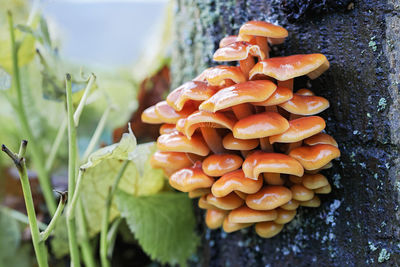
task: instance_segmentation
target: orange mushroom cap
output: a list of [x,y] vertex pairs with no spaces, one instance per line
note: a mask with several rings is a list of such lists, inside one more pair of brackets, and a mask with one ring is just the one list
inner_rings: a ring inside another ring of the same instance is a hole
[[303,167],[307,170],[313,170],[318,169],[325,165],[335,158],[340,157],[340,150],[334,146],[327,144],[320,144],[312,146],[304,146],[296,148],[290,151],[289,156],[299,161]]
[[277,210],[277,218],[273,221],[276,223],[281,224],[285,224],[293,220],[297,212],[296,209],[292,210],[287,210],[279,208]]
[[150,160],[150,163],[153,168],[158,168],[167,169],[172,172],[174,172],[182,168],[188,167],[192,165],[192,164],[191,160],[187,157],[186,153],[178,152],[168,152],[156,151],[152,156]]
[[321,204],[321,202],[318,196],[315,195],[313,198],[307,201],[298,202],[300,203],[300,206],[309,207],[319,207]]
[[210,85],[215,86],[222,86],[226,84],[226,80],[230,80],[234,83],[241,83],[247,81],[246,77],[243,73],[240,67],[234,66],[230,66],[220,65],[218,66],[209,68],[203,71],[199,76],[194,79],[194,81],[207,81]]
[[286,102],[279,104],[280,107],[293,114],[302,115],[314,115],[323,111],[329,107],[329,101],[323,97],[315,96],[306,96],[302,95],[294,94],[292,98]]
[[283,42],[284,38],[288,37],[288,33],[286,29],[280,26],[272,24],[267,22],[261,21],[249,21],[242,25],[239,31],[239,37],[243,40],[247,40],[249,35],[250,36],[258,36],[267,37],[270,39],[276,39],[274,43],[274,44],[278,44]]
[[244,228],[248,227],[252,225],[252,223],[234,223],[229,221],[228,217],[229,216],[225,217],[223,224],[223,230],[227,233],[229,233],[237,231]]
[[256,81],[250,81],[241,83],[222,89],[215,94],[210,98],[202,103],[199,107],[199,110],[202,110],[210,112],[214,112],[231,107],[237,105],[250,102],[256,102],[263,101],[267,99],[273,94],[277,87],[273,82],[266,80],[260,80]]
[[155,112],[158,116],[164,123],[175,124],[178,120],[182,118],[186,118],[189,115],[196,110],[194,106],[186,106],[180,111],[178,111],[174,110],[171,106],[170,107],[166,101],[161,101],[155,105]]
[[245,201],[236,194],[232,192],[232,193],[229,194],[223,197],[217,197],[212,194],[208,194],[207,197],[207,203],[208,203],[220,209],[227,210],[232,210],[237,208],[241,206],[244,202]]
[[164,124],[160,127],[159,131],[160,135],[165,134],[167,134],[177,131],[176,127],[175,129],[175,124]]
[[211,189],[209,188],[200,188],[193,190],[188,193],[189,198],[196,198],[201,197],[210,193],[211,193]]
[[191,153],[199,155],[204,156],[208,155],[210,151],[204,140],[201,135],[193,135],[190,140],[182,134],[178,132],[174,132],[169,134],[164,134],[158,137],[157,141],[157,145],[158,149],[162,151],[181,152]]
[[329,185],[329,183],[327,179],[324,175],[320,174],[304,174],[302,178],[302,183],[306,188],[311,189],[311,190],[316,189]]
[[240,156],[233,154],[215,154],[207,157],[203,162],[202,166],[203,170],[207,175],[212,176],[221,176],[225,174],[236,170],[241,167],[243,160]]
[[254,45],[250,43],[242,41],[238,41],[238,42],[233,43],[223,47],[218,48],[214,54],[213,56],[213,60],[216,61],[238,61],[246,59],[250,56],[258,57],[264,60],[265,56],[265,55],[258,45]]
[[311,146],[319,144],[328,144],[338,147],[338,145],[334,138],[331,136],[325,133],[320,133],[315,135],[314,135],[304,140],[304,143],[307,145]]
[[228,212],[226,210],[216,209],[208,209],[206,213],[205,221],[208,228],[212,229],[216,229],[222,226],[224,220],[227,215]]
[[295,55],[284,57],[275,57],[266,59],[259,62],[252,68],[249,74],[250,79],[254,77],[255,75],[260,74],[275,78],[275,79],[280,81],[284,81],[295,78],[300,76],[307,75],[312,79],[314,79],[321,75],[323,72],[329,68],[329,62],[326,57],[322,54],[304,54],[302,55]]
[[230,131],[223,139],[223,145],[225,149],[234,150],[246,150],[244,151],[256,149],[255,148],[259,145],[259,139],[241,139],[235,138],[231,132]]
[[248,156],[244,162],[242,168],[245,174],[248,178],[256,179],[259,175],[259,174],[264,172],[271,173],[279,173],[290,174],[298,176],[302,176],[304,172],[302,165],[297,161],[290,157],[284,154],[278,153],[268,153],[260,151],[257,151]]
[[295,184],[290,188],[292,192],[292,198],[299,201],[307,201],[313,198],[314,196],[314,191],[308,189],[302,185],[300,184]]
[[279,207],[282,209],[289,210],[296,210],[299,206],[300,205],[298,201],[293,199],[291,200],[285,204]]
[[298,95],[309,96],[313,96],[315,95],[311,90],[304,88],[300,89],[295,93]]
[[144,110],[141,115],[141,119],[144,123],[153,124],[159,124],[163,123],[163,121],[158,115],[155,111],[155,106],[150,106],[150,107]]
[[253,223],[267,221],[272,221],[276,219],[277,217],[277,211],[275,210],[254,210],[244,205],[245,206],[243,206],[231,211],[228,216],[228,220],[231,222],[236,223]]
[[259,102],[254,102],[251,104],[258,106],[272,106],[281,104],[289,100],[293,97],[293,91],[285,87],[282,87],[278,86],[274,93],[270,96],[267,100]]
[[263,180],[264,179],[260,178],[256,180],[246,178],[242,170],[237,170],[228,173],[224,175],[216,181],[213,185],[211,189],[213,195],[217,197],[223,197],[229,194],[234,191],[239,191],[247,194],[251,194],[255,193],[259,191],[263,184]]
[[188,168],[184,168],[176,172],[170,176],[169,181],[170,185],[174,188],[180,191],[185,192],[193,191],[193,190],[201,188],[207,188],[211,187],[214,182],[214,179],[206,175],[203,171],[201,166],[201,162],[197,161],[193,166]]
[[240,139],[250,139],[266,137],[275,135],[283,133],[289,129],[289,122],[282,116],[276,112],[265,112],[262,113],[251,115],[240,120],[234,125],[233,130],[233,137]]
[[185,83],[171,92],[167,97],[166,101],[168,104],[170,106],[177,111],[181,111],[186,103],[190,100],[197,101],[203,101],[209,98],[217,91],[217,87],[208,86],[206,82],[196,81],[190,81]]
[[328,194],[330,193],[332,189],[330,184],[327,185],[316,189],[313,191],[317,194]]
[[218,208],[213,205],[209,203],[208,203],[207,199],[207,195],[204,195],[200,197],[198,201],[198,207],[202,209],[216,209]]
[[278,224],[274,222],[260,222],[255,225],[255,230],[257,234],[261,237],[266,238],[271,238],[275,236],[281,232],[283,228],[283,226],[282,224]]
[[239,37],[236,35],[230,35],[225,37],[220,40],[219,45],[220,48],[229,45],[238,41],[237,38]]
[[326,125],[325,120],[318,116],[310,116],[308,117],[303,117],[293,120],[289,121],[289,128],[284,132],[276,135],[270,136],[269,140],[271,144],[276,142],[285,143],[292,143],[297,142],[316,134],[320,132],[324,129]]
[[232,130],[236,120],[225,115],[224,113],[220,112],[213,113],[205,111],[196,111],[187,117],[184,124],[183,132],[189,139],[197,129],[201,127],[214,128],[226,128]]
[[292,198],[292,191],[287,188],[283,186],[266,186],[256,193],[251,195],[248,195],[246,199],[246,205],[251,208],[257,210],[271,210],[276,208],[289,202]]

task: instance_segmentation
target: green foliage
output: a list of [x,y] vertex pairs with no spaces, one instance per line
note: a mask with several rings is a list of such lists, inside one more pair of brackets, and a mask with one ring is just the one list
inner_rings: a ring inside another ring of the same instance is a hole
[[54,231],[52,235],[54,236],[51,240],[50,242],[53,254],[54,253],[55,258],[61,258],[69,253],[68,238],[66,219],[65,215],[63,214],[57,221]]
[[6,258],[14,256],[20,244],[20,232],[17,221],[11,217],[4,211],[0,210],[0,262],[4,262]]
[[144,196],[136,197],[123,191],[119,191],[116,196],[118,208],[121,210],[121,214],[126,220],[131,230],[135,235],[144,251],[150,255],[152,259],[157,260],[164,264],[168,263],[172,265],[179,264],[182,266],[186,265],[187,259],[194,253],[199,240],[194,230],[195,226],[195,220],[190,199],[185,194],[177,193],[161,193],[150,196]]

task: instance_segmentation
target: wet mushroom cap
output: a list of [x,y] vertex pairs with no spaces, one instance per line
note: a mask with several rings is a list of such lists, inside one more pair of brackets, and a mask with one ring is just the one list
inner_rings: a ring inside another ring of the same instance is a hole
[[196,198],[201,197],[210,193],[211,193],[211,189],[209,188],[198,188],[200,189],[196,189],[188,192],[188,193],[189,198]]
[[229,194],[223,197],[216,197],[212,194],[208,194],[207,197],[207,202],[212,205],[220,209],[227,210],[232,210],[241,206],[244,202],[245,201],[236,194],[232,192],[232,193]]
[[192,105],[186,106],[180,111],[178,111],[174,110],[171,106],[170,107],[166,101],[161,101],[155,105],[155,112],[158,116],[164,123],[175,124],[176,124],[179,119],[184,118],[185,118],[193,112],[195,111],[195,109]]
[[208,188],[212,186],[214,182],[214,179],[206,175],[203,171],[201,166],[201,162],[197,162],[191,167],[187,168],[183,168],[171,175],[169,179],[169,184],[174,188],[180,191],[185,192],[193,191],[193,190],[201,188]]
[[175,128],[175,124],[164,124],[160,127],[159,131],[160,135],[165,134],[167,134],[177,131],[176,126]]
[[285,224],[293,220],[297,212],[296,209],[292,210],[287,210],[279,208],[277,210],[276,208],[277,214],[277,218],[273,221],[276,223],[281,224]]
[[306,188],[311,189],[311,190],[316,189],[329,185],[329,183],[327,179],[324,175],[320,174],[306,174],[301,178],[303,178],[302,183]]
[[209,98],[217,91],[217,87],[208,86],[206,82],[196,81],[190,81],[185,83],[171,92],[167,97],[166,101],[168,104],[170,106],[177,111],[181,111],[186,103],[190,100],[195,101],[203,101]]
[[315,96],[306,96],[297,94],[293,94],[293,97],[289,100],[283,103],[279,104],[280,107],[293,114],[302,115],[314,115],[319,113],[330,107],[329,106],[329,101],[323,97]]
[[224,220],[227,214],[227,211],[218,209],[208,209],[206,213],[205,220],[206,224],[209,229],[216,229],[222,226]]
[[200,197],[198,201],[198,207],[202,209],[216,209],[218,208],[213,205],[207,202],[207,195],[204,195]]
[[278,224],[274,222],[260,222],[255,225],[255,230],[257,234],[261,237],[266,238],[271,238],[275,236],[281,232],[283,228],[283,226],[282,224]]
[[204,156],[208,155],[210,151],[204,140],[201,135],[193,135],[190,140],[182,134],[178,132],[174,132],[169,134],[164,134],[158,137],[157,142],[157,147],[160,151],[181,152],[191,153],[199,155]]
[[318,196],[314,196],[313,198],[307,201],[298,202],[300,203],[300,206],[309,207],[319,207],[321,204],[321,202]]
[[228,216],[229,221],[235,223],[253,223],[267,221],[272,221],[276,219],[277,217],[277,211],[275,210],[254,210],[244,205],[245,206],[243,206],[231,211]]
[[238,36],[236,35],[230,35],[225,37],[220,40],[219,45],[220,48],[229,45],[238,41]]
[[289,156],[295,159],[307,170],[316,170],[329,163],[332,159],[340,157],[340,151],[337,147],[327,144],[320,144],[312,146],[304,146],[296,148],[290,151]]
[[256,149],[255,148],[259,145],[259,139],[241,139],[235,138],[231,132],[230,131],[223,139],[223,145],[225,149],[234,150],[246,150],[244,151]]
[[234,191],[239,191],[248,194],[252,194],[258,192],[263,185],[263,181],[261,177],[256,180],[246,178],[242,170],[235,170],[237,171],[230,172],[224,175],[215,182],[212,186],[211,190],[213,195],[217,197],[223,197],[229,194]]
[[305,88],[301,88],[303,89],[300,89],[297,91],[296,92],[297,95],[310,96],[314,96],[315,94],[310,90]]
[[270,136],[269,140],[271,144],[276,142],[283,143],[292,143],[297,142],[316,134],[320,132],[324,129],[326,125],[325,120],[318,116],[311,116],[307,117],[303,117],[289,121],[289,125],[288,129],[284,132],[276,135]]
[[330,184],[327,185],[316,189],[313,191],[317,194],[328,194],[330,193],[332,189]]
[[302,176],[304,172],[302,165],[296,160],[284,154],[278,153],[270,153],[259,151],[257,151],[248,156],[244,162],[242,168],[247,178],[256,179],[260,173],[277,173],[290,174],[298,176]]
[[[288,35],[288,33],[286,29],[280,26],[272,24],[267,22],[261,21],[249,21],[244,24],[241,27],[239,31],[239,36],[244,39],[247,39],[246,36],[257,36],[268,37],[273,39],[284,40]],[[275,44],[278,44],[284,42],[282,41],[280,42],[275,42]]]
[[304,140],[304,143],[307,145],[311,146],[319,144],[328,144],[338,147],[338,145],[334,138],[331,136],[325,133],[319,133]]
[[219,65],[220,66],[212,67],[207,69],[201,74],[199,76],[195,78],[195,80],[199,80],[206,81],[212,86],[222,86],[226,84],[226,80],[230,80],[234,83],[236,84],[240,83],[245,82],[247,81],[246,77],[243,73],[240,67],[235,66],[231,66]]
[[314,196],[314,191],[306,188],[306,187],[300,184],[295,184],[290,188],[292,192],[292,198],[298,201],[307,201],[313,198]]
[[158,115],[155,111],[155,106],[150,106],[150,107],[144,110],[141,115],[141,119],[144,123],[153,124],[160,124],[164,122]]
[[227,233],[229,233],[237,231],[244,228],[248,227],[252,225],[252,223],[234,223],[229,221],[228,216],[226,216],[223,223],[223,230]]
[[226,46],[218,48],[215,52],[213,56],[213,60],[216,61],[238,61],[246,59],[250,56],[258,57],[264,60],[265,56],[265,55],[258,45],[254,45],[250,43],[242,41],[237,41],[239,42],[232,43]]
[[284,186],[266,186],[256,193],[251,195],[248,195],[246,199],[246,205],[250,208],[257,210],[271,210],[276,208],[289,202],[292,198],[292,193],[289,189]]
[[285,87],[278,86],[274,93],[270,96],[267,100],[259,102],[250,103],[257,106],[272,106],[281,104],[289,100],[293,97],[293,91]]
[[298,201],[293,199],[291,200],[287,203],[279,207],[282,209],[287,210],[296,210],[299,206],[300,205]]
[[241,167],[243,160],[240,156],[233,154],[215,154],[207,157],[203,162],[202,166],[204,173],[205,173],[210,176],[221,176],[228,173],[236,170]]
[[262,74],[267,76],[272,77],[279,81],[284,81],[292,79],[299,76],[308,75],[312,79],[314,79],[321,75],[323,72],[329,68],[329,62],[326,57],[322,54],[304,54],[300,55],[295,55],[284,57],[275,57],[266,59],[259,62],[252,68],[249,74],[251,80],[256,74]]
[[189,167],[193,164],[192,163],[191,160],[187,157],[186,153],[178,152],[168,152],[156,151],[152,156],[150,160],[150,165],[151,163],[152,168],[166,168],[170,169],[170,171],[174,172],[182,168]]
[[289,123],[283,116],[276,112],[265,112],[262,113],[251,115],[240,120],[235,124],[232,131],[235,138],[242,139],[248,139],[261,138],[275,135],[283,133],[289,129]]
[[241,83],[228,87],[222,89],[215,94],[210,98],[202,103],[199,107],[199,110],[202,110],[210,112],[214,112],[231,107],[237,105],[250,102],[258,102],[263,101],[267,99],[273,94],[277,87],[273,82],[266,80],[261,80],[259,81],[250,81]]
[[197,129],[201,127],[214,128],[226,128],[232,130],[236,120],[225,115],[224,113],[220,112],[213,113],[205,111],[196,111],[187,117],[184,124],[183,132],[189,139]]

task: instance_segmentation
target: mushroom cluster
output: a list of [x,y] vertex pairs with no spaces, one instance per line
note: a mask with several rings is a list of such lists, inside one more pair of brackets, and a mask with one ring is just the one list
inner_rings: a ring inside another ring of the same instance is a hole
[[220,65],[206,69],[193,80],[185,83],[171,92],[166,99],[142,112],[142,120],[147,123],[162,124],[157,142],[158,150],[151,159],[152,167],[163,169],[172,187],[183,192],[188,192],[190,198],[199,198],[198,206],[206,211],[205,222],[210,229],[222,227],[225,232],[232,232],[255,224],[255,231],[260,237],[269,238],[278,234],[285,224],[294,219],[298,206],[311,207],[320,207],[320,200],[317,195],[330,193],[331,187],[326,177],[318,172],[332,166],[331,160],[341,156],[337,143],[331,136],[323,132],[326,125],[324,119],[316,115],[329,107],[329,103],[325,98],[316,96],[309,89],[301,89],[293,93],[293,78],[306,75],[313,80],[329,68],[329,62],[323,54],[308,54],[269,58],[270,45],[282,43],[289,33],[283,28],[263,21],[249,21],[241,27],[238,36],[228,36],[221,40],[220,47],[213,56],[214,61],[239,61],[239,66]]

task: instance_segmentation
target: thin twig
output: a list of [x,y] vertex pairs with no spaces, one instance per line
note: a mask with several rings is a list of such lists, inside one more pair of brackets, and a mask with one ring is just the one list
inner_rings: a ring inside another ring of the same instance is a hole
[[58,220],[59,219],[61,215],[65,205],[68,197],[68,193],[66,192],[61,192],[55,191],[58,192],[60,194],[60,198],[58,206],[55,213],[48,226],[44,231],[40,233],[41,240],[42,242],[46,241],[54,229]]

